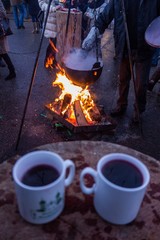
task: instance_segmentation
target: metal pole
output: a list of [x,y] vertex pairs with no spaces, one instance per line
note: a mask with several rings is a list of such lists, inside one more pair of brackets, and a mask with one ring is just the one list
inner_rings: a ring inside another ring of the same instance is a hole
[[97,55],[99,55],[99,51],[98,46],[99,48],[98,39],[97,33],[96,20],[96,0],[94,0],[94,18],[95,32],[95,40],[96,54],[96,62],[93,64],[92,69],[96,68],[100,68],[99,56]]
[[45,29],[49,13],[49,11],[52,0],[49,0],[49,1],[48,5],[45,19],[43,29],[41,36],[39,47],[38,49],[36,58],[33,70],[31,79],[28,92],[27,95],[26,101],[25,104],[23,113],[22,117],[19,131],[15,150],[17,150],[19,145],[21,134],[23,126],[26,113],[28,105],[29,100],[31,93],[32,88],[34,81],[37,69],[39,57],[42,44],[44,36]]
[[141,133],[143,136],[142,122],[140,118],[140,114],[139,110],[138,101],[137,94],[136,85],[134,72],[132,58],[130,44],[128,29],[127,23],[126,20],[126,14],[125,9],[124,0],[121,0],[122,11],[124,24],[125,28],[126,36],[127,46],[129,59],[130,67],[131,75],[133,82],[134,87],[135,99],[136,108],[135,111],[137,112]]
[[71,8],[71,1],[73,0],[70,0],[69,3],[68,11],[67,18],[66,28],[65,35],[65,40],[67,40],[68,32],[69,23]]

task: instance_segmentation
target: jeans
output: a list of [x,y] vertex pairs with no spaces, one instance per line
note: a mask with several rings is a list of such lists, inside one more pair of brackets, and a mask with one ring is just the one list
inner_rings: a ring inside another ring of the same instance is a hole
[[[145,60],[141,62],[133,62],[134,69],[135,83],[135,91],[136,97],[135,101],[134,106],[138,105],[138,106],[140,113],[145,111],[146,102],[146,98],[147,86],[149,81],[149,77],[151,60],[150,58]],[[130,58],[124,57],[120,65],[119,84],[119,97],[117,103],[118,106],[122,107],[126,107],[128,103],[128,96],[130,84],[131,74],[129,59]]]
[[[24,16],[27,20],[29,17],[29,13],[28,4],[24,2],[23,4],[24,12]],[[33,1],[34,0],[32,0],[32,1]]]
[[22,26],[23,26],[24,18],[24,8],[23,3],[19,4],[18,4],[14,6],[12,6],[14,19],[15,23],[17,27],[18,28]]

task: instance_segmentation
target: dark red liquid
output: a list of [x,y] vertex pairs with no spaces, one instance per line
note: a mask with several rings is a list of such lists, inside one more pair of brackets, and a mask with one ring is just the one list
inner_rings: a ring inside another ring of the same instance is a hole
[[141,186],[143,182],[143,177],[141,173],[137,167],[132,164],[127,162],[128,161],[120,160],[116,160],[106,163],[102,168],[102,173],[105,177],[107,179],[111,182],[119,186],[127,188],[135,188]]
[[53,167],[48,165],[39,165],[32,168],[25,173],[22,179],[22,183],[29,186],[43,186],[51,183],[55,181],[60,175],[56,168]]

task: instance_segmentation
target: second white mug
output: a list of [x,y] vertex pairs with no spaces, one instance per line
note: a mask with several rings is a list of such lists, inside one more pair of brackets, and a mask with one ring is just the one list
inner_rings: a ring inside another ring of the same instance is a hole
[[[88,167],[82,170],[80,177],[80,185],[83,193],[88,194],[94,194],[94,206],[98,214],[105,220],[110,222],[114,224],[126,224],[134,220],[138,213],[148,185],[150,180],[150,176],[149,172],[147,168],[142,162],[135,158],[126,154],[116,153],[106,155],[100,159],[97,165],[97,171],[92,168]],[[93,177],[95,183],[91,187],[87,187],[85,183],[85,176],[88,174]]]

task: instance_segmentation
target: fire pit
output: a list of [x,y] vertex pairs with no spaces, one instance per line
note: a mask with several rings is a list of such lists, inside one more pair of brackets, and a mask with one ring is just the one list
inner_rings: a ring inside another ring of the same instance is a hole
[[53,86],[59,86],[60,90],[59,96],[51,103],[46,105],[46,107],[50,114],[65,126],[71,130],[75,133],[80,132],[106,131],[115,129],[116,123],[108,116],[102,113],[96,105],[89,91],[88,84],[84,87],[75,85],[71,80],[67,78],[66,74],[63,72],[58,72],[56,79],[53,83]]

